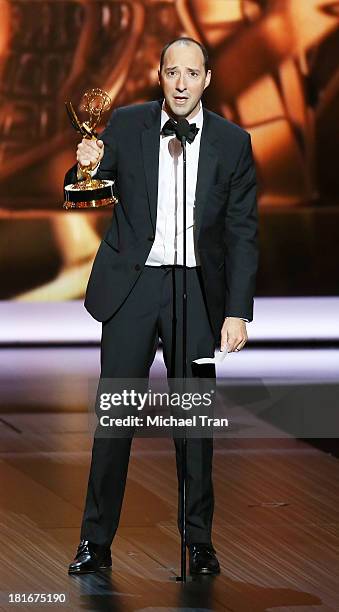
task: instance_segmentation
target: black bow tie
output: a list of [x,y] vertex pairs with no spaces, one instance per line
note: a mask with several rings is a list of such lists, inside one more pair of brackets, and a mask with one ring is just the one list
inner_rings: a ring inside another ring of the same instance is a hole
[[[171,117],[164,125],[161,131],[161,135],[162,134],[165,136],[175,135],[176,133],[177,128],[177,124]],[[195,123],[190,123],[189,133],[186,139],[189,144],[193,142],[199,130]]]

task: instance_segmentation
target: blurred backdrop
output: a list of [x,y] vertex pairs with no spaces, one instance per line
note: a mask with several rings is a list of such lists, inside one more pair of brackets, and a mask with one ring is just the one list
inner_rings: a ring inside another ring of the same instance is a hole
[[261,252],[257,296],[304,296],[339,295],[339,196],[338,139],[339,117],[339,0],[0,0],[0,299],[23,301],[64,301],[83,297],[93,258],[112,211],[63,212],[63,174],[75,161],[75,151],[78,138],[67,119],[63,103],[70,99],[81,116],[80,104],[84,91],[97,86],[106,90],[113,100],[113,107],[151,100],[162,96],[156,82],[160,50],[172,38],[185,34],[200,40],[209,50],[213,82],[205,94],[204,105],[240,125],[251,133],[259,183],[260,238]]

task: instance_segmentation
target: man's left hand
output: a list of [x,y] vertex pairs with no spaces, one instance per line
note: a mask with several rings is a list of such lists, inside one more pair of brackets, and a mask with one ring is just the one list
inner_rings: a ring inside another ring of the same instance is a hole
[[246,322],[240,318],[234,317],[227,317],[225,320],[221,330],[221,350],[225,350],[227,344],[228,352],[239,351],[243,348],[246,343],[248,339],[246,327]]

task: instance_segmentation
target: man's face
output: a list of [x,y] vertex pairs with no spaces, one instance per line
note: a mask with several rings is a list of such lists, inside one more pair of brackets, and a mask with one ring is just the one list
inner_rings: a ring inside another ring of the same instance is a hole
[[209,85],[211,76],[211,71],[209,70],[205,73],[203,54],[199,46],[193,43],[189,44],[178,43],[174,43],[166,51],[162,68],[161,73],[159,73],[159,82],[163,91],[167,110],[176,118],[184,117],[187,119],[192,119],[199,109],[199,102],[205,88]]

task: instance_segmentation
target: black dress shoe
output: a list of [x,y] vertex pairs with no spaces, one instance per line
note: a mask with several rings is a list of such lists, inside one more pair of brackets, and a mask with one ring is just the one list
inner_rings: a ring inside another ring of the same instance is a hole
[[204,574],[202,575],[211,574],[220,574],[220,566],[214,550],[213,546],[206,544],[193,544],[189,546],[189,565],[191,574]]
[[90,542],[86,540],[81,540],[74,560],[69,566],[68,573],[71,574],[80,574],[97,572],[102,569],[106,569],[112,567],[112,562],[110,548],[101,546]]

